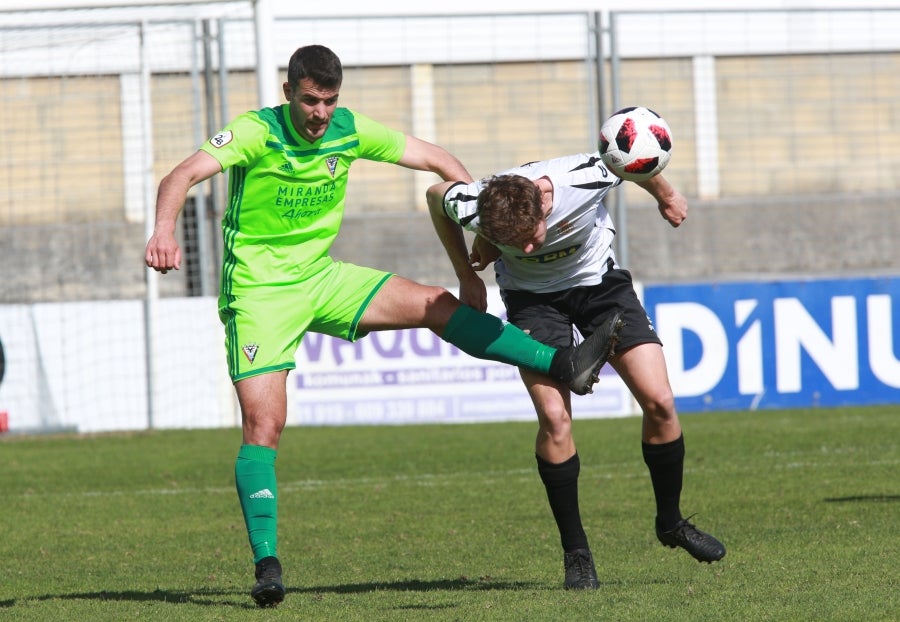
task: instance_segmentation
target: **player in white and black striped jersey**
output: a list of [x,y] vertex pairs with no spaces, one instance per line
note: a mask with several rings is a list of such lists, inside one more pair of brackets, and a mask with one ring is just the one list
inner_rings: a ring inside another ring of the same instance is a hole
[[[661,342],[636,294],[630,273],[617,264],[612,245],[615,234],[614,224],[602,201],[609,190],[623,182],[604,166],[598,152],[567,156],[526,164],[471,183],[447,182],[434,185],[426,192],[432,220],[458,276],[461,301],[483,311],[486,307],[486,285],[477,273],[492,262],[509,321],[549,346],[569,346],[574,339],[573,326],[586,338],[612,313],[621,312],[625,325],[619,331],[615,353],[609,360],[642,407],[642,452],[650,473],[656,504],[656,533],[662,544],[672,547],[680,546],[701,562],[717,561],[725,555],[725,548],[716,538],[697,529],[680,512],[684,462],[684,440],[666,370]],[[599,586],[593,558],[581,520],[578,499],[579,458],[572,435],[572,407],[570,390],[563,384],[523,369],[519,371],[535,406],[539,423],[536,445],[537,464],[561,538],[566,573],[565,586],[571,589],[592,589]],[[685,222],[688,201],[659,175],[638,184],[656,198],[661,216],[674,228]],[[478,235],[470,255],[463,235],[462,226]]]

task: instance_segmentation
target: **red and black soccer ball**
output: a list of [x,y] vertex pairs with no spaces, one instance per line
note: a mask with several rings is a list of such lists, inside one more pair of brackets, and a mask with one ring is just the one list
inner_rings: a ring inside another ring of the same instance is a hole
[[672,133],[666,121],[656,113],[646,107],[632,106],[620,110],[611,115],[603,124],[600,131],[599,150],[604,163],[612,172],[623,179],[631,181],[642,181],[652,178],[666,167],[671,157],[672,145]]

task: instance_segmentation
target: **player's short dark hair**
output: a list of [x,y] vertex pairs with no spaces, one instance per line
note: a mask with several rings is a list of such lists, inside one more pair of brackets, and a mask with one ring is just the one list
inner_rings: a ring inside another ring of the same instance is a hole
[[519,247],[525,242],[532,239],[536,228],[544,216],[541,203],[541,191],[533,181],[520,175],[501,175],[491,177],[485,184],[477,199],[477,205],[480,233],[490,241],[502,245]]
[[342,65],[338,56],[330,49],[324,46],[314,44],[298,48],[290,58],[287,75],[288,83],[292,88],[298,86],[301,80],[309,78],[318,86],[330,89],[340,88],[342,81]]

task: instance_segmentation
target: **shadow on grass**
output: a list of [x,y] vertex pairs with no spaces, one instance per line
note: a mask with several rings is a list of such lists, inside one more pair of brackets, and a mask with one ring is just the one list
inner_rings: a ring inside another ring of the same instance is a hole
[[[41,595],[27,598],[0,601],[0,609],[14,607],[18,600],[88,600],[111,601],[154,602],[182,604],[222,606],[224,605],[256,610],[256,605],[249,601],[249,592],[236,592],[232,590],[199,590],[195,592],[156,589],[152,591],[104,591]],[[288,594],[317,594],[328,593],[343,594],[366,593],[382,591],[415,592],[481,590],[510,590],[517,591],[542,588],[542,583],[495,581],[489,578],[470,579],[462,577],[454,580],[410,580],[390,582],[369,582],[365,583],[311,586],[287,589]]]
[[895,502],[900,501],[900,495],[873,494],[871,495],[860,495],[840,497],[835,497],[825,498],[824,501],[830,503],[863,502]]
[[363,593],[381,591],[417,592],[475,590],[508,590],[517,591],[540,588],[543,584],[523,582],[496,581],[487,577],[472,579],[464,577],[452,580],[435,580],[431,581],[413,580],[390,582],[374,582],[354,584],[344,584],[329,586],[311,586],[288,590],[289,592],[308,593],[331,593],[342,594]]
[[231,590],[199,590],[195,592],[156,589],[152,591],[127,590],[123,591],[103,591],[57,594],[49,594],[12,600],[0,601],[0,609],[13,607],[20,601],[80,600],[143,602],[157,602],[179,604],[211,605],[216,606],[229,605],[251,609],[255,609],[256,605],[249,601],[249,595]]

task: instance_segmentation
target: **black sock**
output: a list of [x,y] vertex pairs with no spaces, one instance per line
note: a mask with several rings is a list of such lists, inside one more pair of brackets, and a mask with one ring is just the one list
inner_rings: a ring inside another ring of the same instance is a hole
[[661,529],[665,531],[673,528],[682,518],[680,510],[680,497],[682,489],[685,449],[683,435],[674,441],[661,444],[649,444],[642,441],[642,452],[645,463],[649,469],[657,508],[657,521]]
[[555,380],[568,381],[572,375],[570,362],[562,356],[563,351],[568,348],[561,348],[556,351],[550,362],[547,374],[549,376]]
[[588,548],[588,541],[581,522],[578,501],[578,478],[580,470],[580,462],[577,452],[574,456],[562,463],[556,464],[551,463],[536,455],[539,474],[546,490],[549,503],[560,533],[562,548],[567,552],[580,548]]

